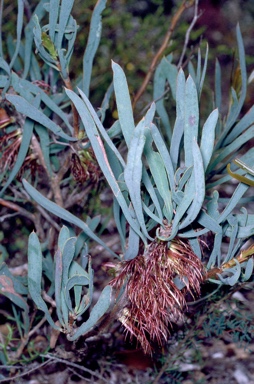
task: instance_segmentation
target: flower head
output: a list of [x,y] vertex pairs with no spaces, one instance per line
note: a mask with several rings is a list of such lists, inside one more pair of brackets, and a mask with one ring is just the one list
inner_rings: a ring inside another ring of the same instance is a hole
[[[152,348],[151,344],[155,342],[160,345],[167,340],[172,324],[183,319],[183,314],[186,307],[186,294],[189,293],[194,297],[200,294],[200,285],[204,278],[204,271],[203,266],[200,260],[193,252],[189,244],[179,238],[175,238],[170,244],[162,241],[157,241],[152,242],[144,253],[129,261],[122,262],[122,267],[117,276],[111,281],[111,285],[118,289],[126,283],[124,295],[127,300],[127,304],[120,312],[119,319],[129,334],[137,339],[146,353],[152,353]],[[178,286],[180,281],[182,287]]]

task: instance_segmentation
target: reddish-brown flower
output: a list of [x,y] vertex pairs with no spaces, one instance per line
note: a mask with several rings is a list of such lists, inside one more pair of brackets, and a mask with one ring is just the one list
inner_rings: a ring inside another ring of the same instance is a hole
[[152,348],[151,344],[155,342],[160,345],[169,338],[171,324],[183,319],[183,314],[186,307],[186,293],[189,292],[193,297],[200,295],[200,285],[204,278],[204,269],[200,260],[193,252],[189,244],[176,237],[170,244],[162,241],[156,241],[152,242],[144,253],[129,261],[122,262],[122,268],[118,275],[111,281],[111,285],[118,289],[126,284],[124,293],[127,304],[120,312],[119,319],[129,334],[137,338],[146,353],[152,353]]

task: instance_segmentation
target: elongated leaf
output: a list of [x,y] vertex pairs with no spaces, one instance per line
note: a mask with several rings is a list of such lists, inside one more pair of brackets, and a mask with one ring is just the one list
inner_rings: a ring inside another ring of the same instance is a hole
[[49,5],[49,36],[52,42],[56,41],[55,40],[55,32],[57,24],[60,1],[61,0],[50,0]]
[[242,87],[239,102],[236,96],[235,100],[229,112],[228,116],[223,132],[218,141],[216,145],[216,149],[220,148],[221,147],[224,140],[225,139],[236,120],[240,112],[246,97],[247,85],[247,76],[245,58],[245,52],[241,33],[239,25],[237,25],[236,31],[238,46],[238,53],[240,64],[241,75],[241,79]]
[[19,112],[25,115],[31,119],[35,121],[44,126],[50,130],[56,135],[68,141],[76,141],[77,139],[70,136],[64,133],[62,129],[45,115],[42,111],[38,109],[28,102],[22,97],[17,95],[6,95],[6,99],[11,103],[14,105],[18,112]]
[[[25,282],[24,283],[17,277],[13,276],[9,269],[5,263],[6,262],[1,262],[0,267],[0,275],[4,275],[10,278],[12,281],[14,288],[15,292],[16,292],[21,295],[26,295],[28,294],[28,290]],[[1,248],[1,252],[3,251]]]
[[179,229],[179,225],[180,221],[187,211],[191,204],[193,200],[195,193],[195,182],[193,172],[185,188],[184,195],[182,199],[180,204],[177,206],[173,221],[172,230],[171,236],[167,239],[169,240],[173,239],[176,235]]
[[[208,167],[207,172],[209,172],[215,168],[218,164],[231,154],[234,154],[237,149],[239,149],[239,148],[253,137],[254,137],[254,125],[253,125],[249,128],[236,139],[230,144],[222,149],[219,154],[215,159],[211,161]],[[224,165],[225,167],[225,162]]]
[[130,227],[129,232],[128,246],[127,249],[124,254],[124,260],[126,261],[134,259],[138,254],[140,247],[140,239],[139,237],[134,230]]
[[207,264],[207,270],[216,265],[219,267],[221,266],[221,253],[222,237],[222,233],[218,233],[215,235],[213,249],[211,254],[210,255],[209,260]]
[[52,171],[50,159],[50,139],[48,130],[46,129],[42,126],[38,124],[35,124],[35,130],[39,137],[41,150],[42,150],[43,156],[48,173],[52,176]]
[[222,233],[222,229],[221,227],[214,218],[204,211],[202,211],[197,220],[198,220],[198,223],[202,225],[205,228],[213,232],[214,233]]
[[134,129],[135,127],[133,115],[131,102],[129,92],[126,78],[124,73],[121,67],[117,64],[112,61],[112,66],[114,77],[114,86],[116,98],[117,109],[123,135],[128,148],[129,147]]
[[198,239],[196,238],[192,238],[194,239],[189,239],[189,243],[192,249],[195,254],[195,256],[196,254],[201,261],[202,258],[202,253],[200,247],[200,243]]
[[17,28],[17,35],[16,48],[11,60],[10,67],[11,68],[12,68],[16,59],[18,55],[20,46],[21,38],[23,23],[24,17],[23,19],[24,9],[24,4],[23,0],[18,0],[18,9]]
[[221,78],[221,70],[220,65],[218,59],[216,59],[215,72],[215,105],[218,110],[221,111],[221,102],[222,98],[221,91],[221,83],[222,85]]
[[121,214],[121,209],[119,204],[116,198],[114,198],[113,203],[113,214],[116,225],[117,231],[120,237],[122,251],[124,252],[126,248],[126,220],[124,216],[124,215]]
[[160,154],[157,152],[153,151],[151,147],[145,150],[145,154],[151,172],[155,183],[161,196],[163,200],[165,205],[163,211],[163,212],[169,223],[171,222],[173,211],[171,196],[167,175],[163,161]]
[[147,232],[146,226],[145,224],[142,206],[141,193],[142,164],[142,156],[143,150],[145,143],[145,137],[144,132],[145,128],[143,119],[138,125],[135,130],[131,141],[128,153],[127,163],[124,172],[124,179],[129,191],[129,193],[137,219],[140,225],[141,229],[148,239],[152,239]]
[[170,186],[170,190],[173,191],[175,187],[174,174],[174,170],[173,166],[168,150],[164,141],[157,127],[153,124],[151,124],[150,127],[151,133],[155,144],[162,158],[168,177]]
[[[193,171],[193,167],[189,167],[191,168],[186,168],[185,170],[181,168],[178,169],[176,173],[175,180],[176,178],[176,184],[178,184],[178,186],[177,191],[179,196],[179,192],[183,190],[187,182],[190,178]],[[180,176],[181,174],[181,177],[178,181],[178,176]]]
[[172,138],[170,146],[170,155],[173,165],[175,171],[178,164],[178,160],[180,152],[180,146],[184,130],[185,120],[185,78],[184,73],[182,69],[180,69],[177,79],[176,96],[176,119],[174,127],[173,132]]
[[56,251],[54,259],[55,263],[54,277],[55,287],[55,294],[56,310],[58,318],[59,321],[62,326],[65,327],[65,323],[62,312],[62,297],[61,299],[62,291],[62,281],[63,269],[62,252],[60,248],[60,246]]
[[[126,218],[129,223],[137,233],[142,239],[145,244],[146,240],[144,236],[140,231],[139,227],[136,222],[131,215],[125,199],[115,178],[111,168],[109,164],[104,146],[96,127],[93,120],[91,116],[87,110],[85,105],[83,101],[73,92],[67,89],[66,92],[75,105],[81,118],[94,151],[97,160],[100,167],[121,207]],[[86,97],[82,91],[79,92],[84,100]]]
[[208,60],[209,47],[207,43],[206,48],[206,52],[204,62],[201,78],[200,78],[198,91],[199,93],[199,98],[201,95],[203,86],[206,73]]
[[[100,112],[100,117],[101,123],[103,123],[105,119],[107,109],[109,108],[109,103],[114,90],[113,83],[111,83],[106,92],[103,99],[100,109],[99,114]],[[115,121],[112,127],[108,130],[108,134],[110,137],[114,137],[115,133],[112,132],[115,130],[116,132],[119,127],[119,134],[121,131],[119,121]],[[117,125],[114,126],[114,124],[115,124]],[[113,136],[111,136],[112,134],[113,133]]]
[[66,288],[68,280],[70,266],[73,260],[75,249],[76,237],[71,237],[73,238],[70,238],[65,242],[62,254],[62,266],[63,270],[62,275],[61,296],[61,309],[63,317],[64,322],[67,329],[69,328],[69,310],[66,301]]
[[[13,57],[15,53],[16,42],[10,34],[8,34],[7,39],[7,48],[9,57]],[[12,69],[17,72],[22,72],[23,68],[23,64],[21,61],[19,56],[17,56],[16,59],[13,64]],[[19,53],[21,57],[21,53],[22,49],[21,47],[21,43],[20,45]]]
[[[71,312],[76,315],[77,311],[81,310],[80,306],[82,306],[81,299],[82,290],[82,286],[89,286],[89,292],[92,288],[93,284],[93,280],[92,275],[88,274],[77,262],[73,261],[71,264],[69,271],[69,277],[65,288],[64,289],[65,300],[68,307]],[[70,291],[74,286],[74,296],[75,308],[73,311],[73,305],[71,297]],[[89,303],[86,304],[87,308],[91,303],[92,298],[91,298],[89,293],[89,298]],[[91,262],[89,259],[89,272],[91,268]],[[80,285],[79,283],[82,281],[82,285]],[[83,309],[84,311],[84,306]]]
[[240,183],[235,190],[227,205],[223,211],[218,219],[218,222],[221,223],[225,220],[239,202],[239,201],[246,191],[248,190],[249,186],[245,184]]
[[94,306],[91,312],[89,319],[85,322],[78,328],[77,329],[73,335],[67,335],[67,338],[72,341],[77,339],[78,338],[82,335],[84,335],[96,325],[98,321],[105,313],[108,309],[110,305],[111,299],[111,295],[112,287],[110,286],[106,286],[103,290],[97,302]]
[[179,228],[182,229],[191,224],[196,218],[200,212],[202,207],[205,195],[205,181],[203,165],[202,156],[198,145],[194,138],[193,145],[193,158],[194,164],[193,162],[194,185],[194,196],[193,201],[188,211],[187,216],[181,224]]
[[36,95],[40,94],[42,102],[53,112],[61,118],[71,133],[73,132],[73,128],[69,122],[67,117],[60,107],[55,103],[53,99],[46,94],[45,91],[36,85],[31,83],[32,82],[19,78],[16,73],[12,73],[12,85],[15,90],[19,95],[24,97],[27,101],[31,102],[30,101],[29,97],[27,97],[28,93],[30,92],[35,95]]
[[58,248],[59,248],[61,252],[63,252],[64,246],[66,242],[70,237],[70,232],[68,228],[64,225],[61,229],[61,230],[58,237]]
[[218,110],[216,109],[210,114],[203,127],[200,148],[203,160],[204,169],[205,171],[209,163],[213,153],[214,144],[215,140],[215,132],[216,126],[218,119]]
[[254,264],[254,260],[252,256],[248,261],[246,265],[244,274],[243,275],[243,281],[248,281],[251,277],[253,273]]
[[18,293],[15,290],[13,282],[11,278],[5,275],[0,275],[0,290],[1,294],[9,298],[13,303],[26,312],[27,316],[28,316],[29,309],[27,304],[23,297]]
[[164,104],[164,99],[162,96],[165,89],[166,81],[168,81],[170,85],[172,94],[175,99],[176,85],[177,71],[177,67],[171,63],[172,56],[168,57],[163,57],[161,61],[157,67],[155,72],[154,79],[153,99],[156,100],[156,106],[157,112],[163,124],[167,134],[168,138],[170,139],[172,134],[171,129],[169,118],[166,110]]
[[[66,298],[66,302],[68,303],[68,307],[69,311],[74,312],[71,304],[70,291],[73,288],[79,288],[79,291],[80,295],[76,296],[75,299],[75,313],[77,308],[78,309],[80,305],[81,292],[83,287],[89,284],[89,281],[86,276],[78,275],[74,275],[73,277],[69,278],[66,287],[66,294],[65,292]],[[87,308],[83,308],[84,312],[87,309],[90,303],[88,296],[87,297]]]
[[9,277],[4,275],[0,275],[0,294],[1,294],[8,298],[13,303],[24,311],[23,313],[24,325],[25,332],[26,334],[29,330],[29,308],[26,301],[24,299],[20,294],[16,292],[13,283],[12,279]]
[[250,109],[241,119],[234,127],[231,131],[226,137],[224,141],[224,146],[228,145],[229,144],[234,141],[237,137],[245,131],[250,125],[254,123],[254,107],[253,105]]
[[143,166],[142,175],[142,180],[147,191],[155,207],[157,215],[157,217],[156,221],[161,224],[162,224],[163,216],[162,210],[157,195],[153,186],[150,178],[145,168]]
[[11,74],[11,70],[9,65],[8,64],[3,58],[4,57],[0,57],[0,68],[2,69],[9,75]]
[[46,33],[42,36],[42,32],[39,21],[38,16],[35,14],[33,17],[34,26],[33,30],[34,36],[34,40],[37,50],[37,51],[45,62],[46,63],[50,66],[58,71],[59,71],[59,67],[57,66],[58,62],[55,56],[57,52],[54,52],[54,59],[52,56],[44,47],[43,44],[43,36],[44,36],[44,43],[46,38],[47,40]]
[[22,166],[26,157],[28,149],[29,149],[31,139],[33,134],[34,122],[31,120],[27,118],[23,127],[23,132],[22,139],[17,158],[16,162],[10,173],[10,174],[4,186],[0,192],[0,196],[2,196],[4,192],[9,186],[12,182]]
[[117,257],[117,255],[98,237],[92,232],[88,225],[66,210],[46,198],[33,187],[25,180],[23,178],[22,182],[24,187],[31,197],[39,204],[51,213],[72,224],[76,225],[80,228],[92,239],[97,242],[101,245],[109,252],[113,255]]
[[236,266],[233,268],[229,268],[231,269],[227,271],[232,273],[232,276],[226,277],[221,276],[223,275],[218,274],[218,276],[220,280],[223,283],[228,285],[233,286],[237,283],[240,277],[241,271],[241,267],[239,262],[235,258]]
[[[108,133],[104,127],[103,126],[98,116],[90,102],[84,93],[80,90],[79,90],[82,98],[90,115],[89,118],[92,118],[101,135],[105,141],[106,143],[112,151],[115,156],[122,166],[123,167],[125,167],[125,162],[122,157],[120,153],[115,146],[110,138]],[[68,94],[68,92],[66,89],[66,93]]]
[[233,251],[236,239],[237,238],[239,225],[238,224],[237,218],[231,214],[229,216],[228,214],[227,220],[229,224],[231,227],[231,233],[230,240],[226,257],[224,259],[224,263],[228,262],[228,261],[234,257]]
[[62,0],[61,3],[59,19],[59,29],[57,43],[57,49],[59,52],[62,47],[62,42],[65,32],[65,31],[70,15],[74,2],[74,0]]
[[193,165],[193,151],[192,147],[194,138],[197,142],[198,138],[199,111],[198,102],[197,90],[195,84],[192,78],[189,76],[186,82],[185,91],[185,113],[184,136],[184,144],[185,160],[185,164],[188,168]]
[[93,62],[95,55],[99,45],[101,34],[101,15],[106,5],[107,0],[98,0],[96,4],[91,18],[89,34],[87,44],[84,55],[83,60],[83,91],[89,98],[89,90],[91,78]]
[[50,314],[47,306],[41,295],[42,267],[42,255],[40,243],[38,238],[36,234],[32,232],[29,237],[28,248],[28,289],[32,299],[39,309],[44,312],[48,322],[55,329],[60,330],[59,326],[56,326]]
[[63,262],[63,271],[62,288],[65,290],[69,275],[70,266],[73,260],[75,252],[75,246],[77,238],[75,237],[71,237],[65,242],[62,256]]
[[[31,63],[35,69],[35,57],[32,53],[32,48],[34,36],[33,37],[34,20],[34,16],[36,13],[38,21],[42,19],[46,12],[44,5],[49,1],[47,0],[41,0],[36,7],[31,18],[29,22],[25,28],[25,38],[24,59],[24,70],[22,76],[23,78],[27,78],[30,68]],[[37,75],[33,80],[41,80],[40,76]]]
[[[88,247],[87,243],[86,243],[89,238],[84,232],[81,232],[78,237],[77,240],[75,250],[75,257],[77,257],[82,250],[82,248],[87,248],[87,250],[86,255],[88,252]],[[92,231],[94,232],[95,230],[98,226],[100,222],[101,218],[101,216],[99,215],[92,218],[91,220],[88,216],[87,219],[87,224]]]

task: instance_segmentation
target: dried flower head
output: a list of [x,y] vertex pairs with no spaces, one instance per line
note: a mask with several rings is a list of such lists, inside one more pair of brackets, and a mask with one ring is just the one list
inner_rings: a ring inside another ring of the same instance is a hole
[[93,184],[98,182],[101,175],[101,172],[92,152],[88,150],[82,150],[84,151],[79,151],[77,155],[77,153],[73,153],[71,159],[71,171],[74,178],[78,183],[82,184],[86,181],[90,180]]
[[[5,129],[2,130],[2,136],[0,136],[0,151],[1,155],[0,160],[0,174],[4,174],[7,171],[11,171],[15,164],[16,163],[22,140],[22,129],[18,128],[8,133],[5,132]],[[25,171],[29,169],[29,175],[34,179],[37,173],[41,172],[43,168],[39,163],[37,154],[33,152],[32,148],[29,148],[27,155],[17,175],[17,179],[19,180],[22,178]]]
[[[156,241],[152,242],[144,253],[129,261],[122,262],[122,268],[118,275],[111,281],[111,285],[118,289],[126,282],[125,294],[128,304],[120,311],[119,319],[129,334],[137,338],[146,353],[151,353],[152,349],[151,344],[155,342],[160,345],[169,338],[171,324],[183,319],[183,314],[186,307],[186,294],[189,293],[194,297],[200,295],[200,286],[204,278],[204,269],[200,260],[193,252],[188,243],[176,237],[170,244],[162,241]],[[181,290],[179,286],[179,281],[183,285]]]

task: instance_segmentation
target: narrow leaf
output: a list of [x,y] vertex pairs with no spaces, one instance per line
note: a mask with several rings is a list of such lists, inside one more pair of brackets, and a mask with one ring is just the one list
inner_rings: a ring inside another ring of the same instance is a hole
[[215,132],[216,126],[218,119],[218,110],[216,109],[210,114],[203,127],[200,148],[203,160],[204,169],[205,171],[210,161],[213,151],[215,139]]
[[147,232],[146,226],[145,224],[142,206],[141,193],[142,164],[142,157],[143,149],[145,144],[144,125],[144,119],[138,125],[135,130],[131,141],[128,153],[127,163],[124,172],[124,176],[125,182],[128,188],[131,201],[133,205],[137,219],[140,225],[141,229],[148,239],[152,240],[152,239]]
[[129,147],[132,135],[135,127],[133,115],[131,102],[129,92],[126,78],[124,73],[121,67],[117,64],[112,61],[112,66],[114,77],[114,86],[116,98],[117,109],[122,130],[125,141],[128,147]]
[[194,138],[193,145],[193,159],[194,163],[193,164],[194,186],[194,196],[193,201],[188,211],[187,216],[180,226],[180,230],[191,224],[196,218],[200,212],[202,207],[205,195],[205,181],[203,165],[202,156],[198,145]]
[[185,164],[188,168],[193,165],[193,155],[192,157],[193,152],[192,147],[194,138],[197,142],[198,138],[199,111],[198,103],[198,99],[197,90],[193,79],[189,76],[186,82],[185,91],[185,112],[184,135],[184,144],[185,160]]
[[59,330],[59,326],[56,326],[50,314],[47,306],[41,295],[42,267],[42,255],[40,243],[38,238],[36,234],[32,232],[29,237],[28,248],[28,289],[32,299],[40,310],[44,312],[48,322],[55,329]]
[[70,136],[64,133],[60,127],[51,120],[40,110],[35,107],[23,98],[21,96],[15,95],[6,95],[6,99],[15,106],[16,110],[21,113],[25,115],[31,119],[39,123],[44,126],[50,130],[56,135],[68,141],[76,141],[77,139]]
[[11,171],[7,180],[4,186],[0,192],[0,197],[12,182],[18,173],[23,164],[27,154],[27,152],[29,148],[31,139],[33,134],[34,122],[31,120],[27,118],[23,127],[23,132],[22,139],[17,158],[14,166]]
[[109,252],[113,255],[117,257],[117,255],[98,237],[92,232],[88,225],[78,218],[63,208],[59,206],[55,203],[49,200],[40,193],[25,180],[23,178],[22,182],[24,187],[31,197],[39,204],[51,213],[72,224],[76,225],[80,228],[92,239],[101,245]]
[[93,62],[95,55],[99,45],[101,34],[101,15],[106,5],[107,0],[98,0],[96,4],[91,18],[89,34],[87,43],[83,59],[83,91],[88,98],[89,96],[89,90],[91,78]]
[[61,3],[59,19],[59,29],[57,43],[57,50],[60,51],[62,47],[62,42],[65,32],[65,31],[70,15],[74,2],[74,0],[62,0]]
[[68,335],[67,338],[72,341],[77,339],[78,338],[82,335],[84,335],[96,325],[101,317],[105,314],[108,309],[110,305],[111,299],[111,295],[112,287],[110,286],[106,286],[103,290],[97,302],[94,306],[91,312],[89,319],[85,322],[78,328],[77,329],[73,335]]
[[[145,244],[146,240],[144,236],[141,232],[137,224],[131,215],[125,199],[121,191],[117,182],[110,166],[104,146],[98,131],[91,116],[87,110],[85,105],[83,101],[72,91],[66,90],[66,92],[70,98],[74,103],[78,111],[83,123],[86,130],[87,135],[93,148],[96,158],[100,167],[121,207],[126,218],[129,223],[142,239]],[[81,90],[80,93],[83,99],[87,98]]]

